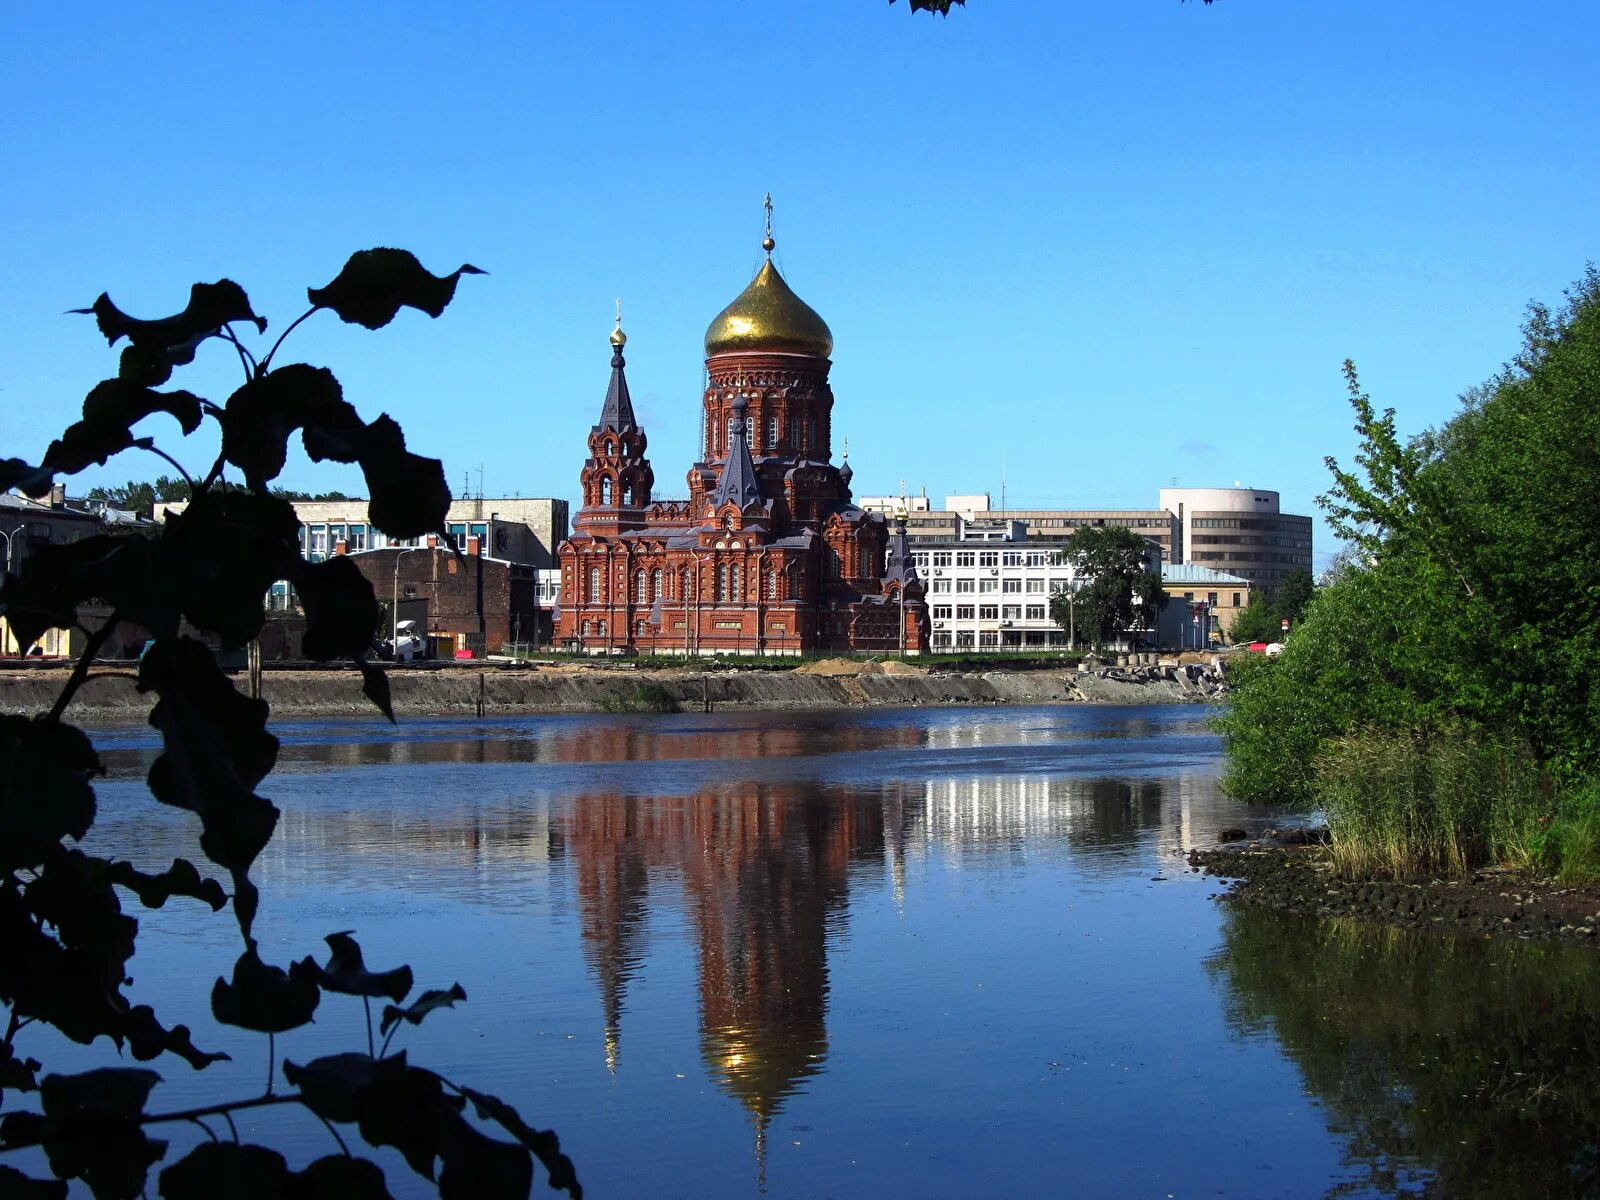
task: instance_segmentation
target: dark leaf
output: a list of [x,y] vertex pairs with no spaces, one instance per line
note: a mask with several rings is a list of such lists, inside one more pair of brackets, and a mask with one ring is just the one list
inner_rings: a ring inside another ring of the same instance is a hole
[[534,1129],[527,1125],[513,1107],[492,1095],[466,1088],[462,1091],[472,1102],[479,1118],[494,1121],[514,1136],[538,1158],[546,1170],[551,1189],[566,1190],[574,1200],[581,1200],[583,1193],[572,1162],[560,1149],[559,1139],[553,1131]]
[[60,1180],[39,1180],[29,1177],[10,1167],[0,1165],[0,1200],[67,1200],[68,1184]]
[[343,1155],[331,1155],[313,1162],[296,1176],[299,1190],[295,1193],[298,1200],[392,1200],[382,1171],[377,1165],[367,1160]]
[[18,1091],[32,1091],[37,1090],[36,1074],[41,1065],[37,1060],[17,1057],[9,1044],[0,1042],[0,1093],[7,1089]]
[[218,912],[227,902],[226,893],[217,881],[201,877],[194,864],[182,858],[174,860],[168,871],[157,875],[146,874],[121,861],[109,863],[105,875],[109,882],[125,887],[136,894],[146,908],[161,908],[169,898],[175,895],[190,897],[202,901]]
[[73,627],[80,606],[94,601],[114,608],[122,619],[140,625],[158,636],[176,632],[181,611],[177,588],[180,581],[160,558],[164,547],[140,534],[90,536],[75,542],[41,546],[28,555],[25,572],[5,576],[0,592],[0,607],[20,645],[31,645],[46,629]]
[[385,1075],[383,1086],[363,1087],[355,1093],[358,1128],[363,1138],[372,1146],[392,1146],[400,1151],[414,1171],[430,1180],[434,1178],[434,1162],[442,1153],[441,1143],[449,1140],[464,1103],[461,1097],[446,1094],[438,1077],[430,1072],[412,1067],[407,1067],[391,1076]]
[[369,516],[375,526],[394,537],[408,538],[442,530],[451,497],[440,460],[420,456],[407,451],[401,427],[385,414],[365,426],[337,429],[307,426],[303,436],[307,452],[313,461],[359,462],[369,490]]
[[233,1200],[297,1200],[299,1193],[283,1156],[274,1150],[256,1145],[209,1141],[202,1143],[182,1159],[163,1170],[159,1177],[159,1194],[167,1200],[218,1200],[223,1197]]
[[264,1033],[281,1033],[310,1023],[320,1000],[320,992],[314,979],[297,963],[288,971],[262,962],[253,943],[236,962],[231,982],[218,978],[212,989],[211,1004],[214,1017],[220,1022]]
[[299,560],[289,576],[305,611],[306,625],[302,641],[305,656],[320,661],[345,658],[362,659],[371,648],[380,615],[380,609],[371,583],[347,555],[338,555],[318,563],[309,563]]
[[503,1142],[485,1136],[464,1120],[458,1117],[445,1125],[450,1134],[441,1140],[442,1164],[438,1179],[440,1200],[527,1200],[532,1187],[533,1171],[530,1155],[524,1147]]
[[361,948],[348,931],[328,935],[325,939],[332,952],[326,967],[319,967],[309,958],[304,961],[322,988],[341,994],[368,997],[386,997],[398,1003],[411,989],[413,978],[411,968],[405,965],[385,972],[372,972],[365,967]]
[[468,998],[459,983],[454,983],[449,990],[427,990],[410,1006],[403,1008],[393,1005],[385,1006],[381,1020],[380,1031],[386,1035],[390,1028],[402,1019],[413,1025],[418,1025],[430,1013],[438,1009],[452,1007],[458,1000],[463,1002]]
[[231,1056],[223,1052],[204,1052],[194,1046],[189,1028],[182,1024],[175,1025],[169,1030],[160,1025],[150,1005],[138,1005],[129,1010],[123,1027],[133,1056],[140,1061],[152,1060],[164,1052],[178,1056],[195,1069],[203,1069],[216,1061],[229,1061]]
[[362,660],[359,664],[363,678],[363,693],[391,722],[395,723],[389,683],[386,671],[380,667]]
[[70,1115],[91,1113],[131,1120],[142,1116],[150,1091],[162,1078],[157,1072],[141,1068],[101,1068],[72,1075],[49,1074],[40,1083],[41,1104],[45,1117],[61,1121]]
[[90,312],[110,347],[125,337],[147,356],[147,362],[185,363],[194,361],[194,347],[221,332],[223,326],[230,322],[252,322],[258,331],[267,331],[266,319],[251,312],[250,300],[241,286],[228,278],[214,283],[196,283],[189,291],[189,306],[174,316],[143,320],[124,313],[103,292],[89,309],[74,309],[74,312]]
[[131,429],[139,421],[158,412],[166,412],[176,418],[185,434],[193,433],[201,421],[202,403],[199,397],[187,391],[161,392],[127,379],[118,378],[98,383],[85,399],[82,418],[67,428],[61,438],[51,442],[40,467],[54,474],[74,474],[93,464],[103,464],[112,456],[137,444]]
[[34,466],[19,458],[0,459],[0,493],[15,489],[30,497],[37,499],[47,495],[54,480],[51,471],[47,467]]
[[288,439],[298,428],[360,428],[363,424],[353,407],[343,400],[340,385],[330,370],[292,363],[249,381],[229,398],[222,419],[224,456],[243,471],[248,486],[262,492],[285,466]]
[[89,780],[103,769],[89,739],[76,727],[57,722],[0,714],[0,865],[6,872],[39,865],[64,839],[82,840],[95,819],[95,797]]
[[[118,955],[97,955],[81,949],[68,949],[41,928],[39,918],[15,886],[0,887],[0,1001],[10,1004],[17,1016],[37,1018],[54,1026],[67,1038],[85,1044],[102,1035],[121,1042],[127,1007],[118,990],[123,974],[123,959]],[[120,919],[113,892],[107,902],[102,893],[92,899],[105,903],[112,923]]]
[[56,845],[44,859],[36,875],[24,886],[23,899],[30,913],[42,924],[52,928],[66,950],[81,956],[84,967],[92,967],[108,993],[116,993],[124,974],[124,964],[133,954],[138,921],[122,913],[118,896],[105,877],[105,861]]
[[460,275],[485,273],[469,264],[441,278],[430,274],[409,251],[380,248],[353,253],[336,278],[323,288],[308,289],[308,298],[314,306],[333,310],[345,321],[376,330],[388,324],[402,306],[415,308],[437,318],[453,298]]
[[[134,1068],[104,1068],[72,1076],[48,1075],[41,1083],[40,1094],[43,1114],[27,1133],[42,1141],[52,1170],[61,1179],[81,1178],[98,1200],[132,1200],[143,1192],[148,1168],[164,1154],[166,1143],[147,1138],[138,1123],[149,1093],[160,1077],[153,1071]],[[10,1117],[3,1128],[6,1141],[17,1140]]]
[[366,1054],[351,1052],[315,1059],[302,1066],[286,1060],[283,1066],[284,1078],[300,1091],[306,1105],[313,1112],[329,1121],[344,1123],[356,1121],[359,1116],[358,1097],[362,1090],[375,1082],[382,1086],[399,1080],[408,1069],[404,1052],[380,1060]]
[[163,733],[164,753],[152,764],[148,779],[151,792],[164,803],[197,813],[204,826],[199,845],[210,860],[235,872],[236,910],[239,880],[274,832],[278,809],[252,790],[274,765],[279,741],[266,731],[267,704],[241,696],[218,668],[209,650],[188,637],[158,640],[147,650],[140,664],[139,690],[157,692],[161,698],[151,711],[150,724]]
[[168,516],[160,543],[169,572],[180,573],[182,611],[196,628],[217,634],[226,647],[243,646],[259,634],[265,618],[264,595],[275,580],[288,578],[302,561],[299,550],[299,523],[291,503],[279,497],[240,491],[208,492],[197,497],[182,511]]

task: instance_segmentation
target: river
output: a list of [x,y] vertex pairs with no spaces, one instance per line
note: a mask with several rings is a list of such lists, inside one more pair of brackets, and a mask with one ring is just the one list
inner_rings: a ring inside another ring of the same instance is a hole
[[[1278,815],[1237,805],[1217,789],[1220,746],[1197,707],[1064,707],[837,712],[283,723],[280,765],[262,789],[285,813],[255,872],[265,897],[257,928],[269,962],[324,954],[322,935],[353,929],[375,969],[411,962],[420,988],[462,984],[469,1001],[398,1035],[415,1060],[513,1102],[532,1123],[557,1129],[591,1197],[1324,1196],[1566,1196],[1594,1187],[1600,955],[1562,947],[1471,941],[1229,910],[1179,856],[1229,825],[1258,830]],[[177,900],[145,919],[131,994],[236,1058],[200,1074],[166,1061],[154,1108],[258,1092],[266,1072],[264,1039],[213,1025],[206,997],[238,951],[231,920]],[[126,726],[97,734],[110,769],[89,847],[157,870],[182,852],[190,817],[150,801],[141,778],[157,747],[151,732]],[[313,1025],[278,1039],[279,1052],[298,1061],[366,1045],[360,1001],[327,996]],[[240,1126],[301,1163],[336,1148],[316,1120],[292,1110],[261,1110]],[[397,1160],[383,1158],[396,1196],[424,1195]]]

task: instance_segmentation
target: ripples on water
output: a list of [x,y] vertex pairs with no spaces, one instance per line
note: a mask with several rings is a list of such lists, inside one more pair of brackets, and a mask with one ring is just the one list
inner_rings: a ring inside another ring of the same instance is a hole
[[[1196,1196],[1400,1195],[1433,1178],[1452,1196],[1568,1195],[1584,1178],[1595,1003],[1595,960],[1570,951],[1496,946],[1223,912],[1175,854],[1232,824],[1259,829],[1273,814],[1241,810],[1215,788],[1218,747],[1198,709],[1063,708],[892,712],[283,724],[280,765],[263,790],[285,810],[278,837],[261,860],[263,953],[276,962],[318,951],[323,933],[354,928],[375,966],[411,961],[421,988],[463,982],[470,1002],[405,1035],[419,1060],[498,1093],[561,1133],[591,1196]],[[134,963],[136,995],[238,1059],[202,1075],[165,1065],[164,1107],[260,1088],[265,1048],[209,1023],[205,994],[236,953],[231,923],[174,907],[144,916],[150,933]],[[148,731],[116,729],[100,738],[110,770],[92,845],[158,867],[179,852],[187,815],[156,807],[139,782],[157,748]],[[359,1005],[329,996],[313,1027],[279,1039],[280,1051],[300,1060],[365,1043]],[[274,1111],[256,1130],[302,1160],[328,1151],[321,1127]],[[389,1170],[397,1195],[412,1194],[403,1168]]]

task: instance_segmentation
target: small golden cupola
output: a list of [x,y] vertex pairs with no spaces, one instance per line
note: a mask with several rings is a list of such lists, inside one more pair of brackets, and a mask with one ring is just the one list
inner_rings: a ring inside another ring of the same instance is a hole
[[708,358],[730,353],[779,353],[828,358],[834,345],[831,332],[822,317],[794,293],[773,264],[770,254],[776,245],[771,232],[771,195],[766,198],[767,226],[762,245],[767,255],[752,282],[710,323],[705,338],[705,353]]

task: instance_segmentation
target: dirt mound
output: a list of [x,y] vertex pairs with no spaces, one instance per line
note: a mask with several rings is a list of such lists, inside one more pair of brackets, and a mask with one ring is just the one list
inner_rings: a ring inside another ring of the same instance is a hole
[[869,661],[839,658],[821,660],[803,664],[794,670],[794,674],[836,677],[841,676],[856,676],[866,674],[884,674],[884,664]]
[[894,660],[881,663],[882,673],[886,675],[913,676],[926,676],[929,672],[924,668],[912,664]]

